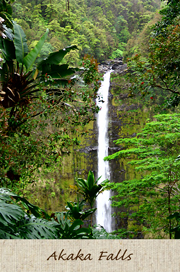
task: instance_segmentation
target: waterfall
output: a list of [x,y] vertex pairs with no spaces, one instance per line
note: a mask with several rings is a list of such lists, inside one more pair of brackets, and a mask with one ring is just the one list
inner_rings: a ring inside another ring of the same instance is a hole
[[[98,134],[98,177],[102,176],[99,182],[100,184],[103,180],[108,179],[110,179],[110,175],[109,162],[107,161],[103,161],[104,157],[108,155],[108,148],[109,144],[108,133],[108,94],[110,83],[110,73],[113,71],[109,70],[104,76],[104,81],[102,81],[101,86],[99,89],[98,94],[101,98],[102,96],[103,103],[98,101],[98,97],[97,99],[97,103],[98,105],[101,109],[98,114],[97,118]],[[96,202],[97,209],[96,216],[96,224],[99,224],[105,228],[107,232],[111,232],[112,230],[112,224],[110,200],[109,199],[111,195],[110,196],[110,191],[105,191],[97,197]]]

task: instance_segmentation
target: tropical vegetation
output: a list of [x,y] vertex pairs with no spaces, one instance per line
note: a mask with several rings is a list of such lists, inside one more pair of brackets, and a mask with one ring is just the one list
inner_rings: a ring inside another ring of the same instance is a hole
[[118,192],[113,198],[113,206],[118,207],[123,206],[127,208],[128,220],[132,221],[130,229],[127,230],[127,234],[131,237],[131,233],[140,231],[145,234],[154,235],[151,237],[166,237],[167,233],[171,239],[172,230],[176,225],[176,221],[168,218],[170,216],[176,212],[179,213],[179,190],[180,186],[179,181],[180,154],[179,145],[180,136],[179,131],[180,127],[179,126],[180,115],[175,113],[173,114],[160,114],[153,117],[157,120],[147,123],[140,134],[139,132],[134,138],[122,138],[117,140],[116,143],[122,147],[121,150],[105,158],[105,159],[110,160],[119,157],[121,158],[128,157],[129,163],[134,166],[134,171],[137,172],[135,180],[126,180],[121,183],[111,184],[111,188]]
[[[101,238],[111,239],[116,238],[116,235],[109,234],[103,229],[100,226],[96,227],[92,227],[92,223],[86,227],[82,227],[84,221],[87,217],[95,212],[96,208],[89,207],[91,209],[83,208],[87,200],[85,197],[80,203],[78,195],[77,196],[77,202],[67,202],[66,211],[52,213],[50,217],[45,211],[38,207],[30,203],[24,198],[20,196],[5,188],[0,188],[0,238],[3,239],[96,239]],[[89,190],[89,195],[95,193],[92,186]],[[104,181],[98,186],[105,189]],[[81,188],[81,193],[85,192],[86,196],[86,188]],[[93,178],[91,171],[88,176],[89,177]],[[92,183],[96,184],[95,180],[90,179]]]
[[[50,163],[59,163],[62,153],[67,153],[70,145],[74,144],[78,144],[77,138],[74,138],[75,125],[79,125],[84,126],[94,118],[94,113],[100,110],[93,100],[97,95],[99,76],[97,72],[97,62],[93,57],[85,56],[83,62],[84,68],[69,68],[69,64],[61,63],[66,54],[72,50],[78,50],[76,45],[67,47],[49,54],[43,59],[39,58],[39,54],[48,35],[48,29],[45,33],[29,53],[26,36],[23,30],[16,22],[11,20],[11,8],[10,4],[3,1],[1,8],[1,34],[0,38],[1,58],[2,63],[0,76],[1,84],[0,99],[1,121],[1,158],[0,162],[1,166],[1,185],[6,186],[20,193],[17,184],[24,187],[26,184],[21,181],[31,175],[31,173]],[[2,209],[1,214],[1,238],[90,238],[91,229],[83,229],[81,226],[85,217],[81,217],[73,222],[67,218],[67,216],[56,214],[55,218],[59,223],[58,225],[55,220],[48,221],[50,218],[46,212],[31,204],[24,198],[2,187],[1,200]],[[55,113],[54,120],[50,125],[55,129],[48,134],[43,132],[46,128],[50,119]],[[25,210],[20,207],[18,203],[14,203],[11,198],[13,198],[25,206]],[[92,208],[90,212],[83,212],[87,216],[96,210]],[[62,128],[64,122],[67,128]],[[87,88],[87,84],[91,84],[91,87]],[[72,205],[68,202],[68,206],[72,208]],[[81,211],[83,202],[81,201]],[[77,70],[78,74],[74,75]]]
[[31,49],[34,46],[45,31],[46,27],[51,31],[41,53],[43,55],[45,55],[53,50],[66,47],[71,44],[77,45],[80,51],[72,52],[66,56],[66,60],[70,63],[77,63],[83,58],[84,54],[89,54],[94,56],[99,62],[115,56],[120,57],[124,51],[127,43],[132,34],[136,36],[143,29],[144,25],[152,19],[156,10],[160,7],[161,0],[132,1],[126,0],[104,0],[100,1],[80,0],[70,0],[68,5],[68,0],[56,1],[58,0],[48,1],[37,1],[19,0],[13,4],[13,17],[24,29]]
[[[94,239],[135,238],[139,236],[147,238],[180,238],[179,186],[179,132],[180,128],[179,103],[180,99],[179,76],[180,69],[179,50],[180,27],[179,20],[180,0],[157,1],[151,0],[144,1],[114,0],[91,1],[87,0],[37,1],[22,0],[14,1],[0,0],[0,7],[0,151],[0,239]],[[115,95],[121,97],[125,89],[125,97],[152,108],[159,113],[147,121],[141,132],[130,135],[119,135],[120,139],[114,142],[121,147],[119,151],[105,158],[111,161],[125,158],[133,168],[134,177],[125,178],[117,183],[105,180],[99,183],[100,177],[96,179],[95,175],[96,169],[87,169],[86,161],[80,168],[86,168],[87,179],[84,178],[85,174],[75,169],[79,159],[73,162],[73,184],[65,184],[69,188],[68,195],[64,190],[61,171],[67,159],[68,163],[74,151],[80,154],[80,142],[87,142],[86,133],[95,132],[94,121],[100,108],[96,104],[96,99],[103,100],[96,94],[100,85],[101,75],[98,71],[98,64],[123,56],[127,64],[127,70],[123,73],[112,76],[112,80],[120,81]],[[93,226],[93,216],[96,210],[95,203],[97,196],[105,190],[111,188],[114,192],[111,205],[117,208],[114,216],[127,220],[126,228],[121,227],[112,234],[107,233],[105,229],[99,226]],[[55,212],[46,207],[41,209],[32,196],[41,182],[43,188],[55,188],[48,197],[52,203],[58,189],[60,194],[61,209]]]
[[[117,230],[122,236],[131,238],[136,237],[139,233],[148,238],[179,238],[179,112],[179,77],[180,73],[179,60],[179,15],[180,5],[179,1],[169,0],[166,5],[161,11],[162,18],[151,30],[148,43],[149,43],[148,51],[142,53],[136,52],[128,61],[128,69],[123,76],[127,79],[126,83],[129,87],[129,96],[144,102],[148,105],[147,101],[151,100],[151,107],[158,102],[159,106],[155,110],[163,114],[155,115],[151,121],[147,119],[146,124],[140,133],[135,133],[134,137],[130,136],[125,138],[123,136],[119,139],[115,143],[119,145],[121,150],[105,158],[105,160],[110,160],[120,158],[126,158],[128,164],[132,165],[134,172],[134,179],[130,178],[120,183],[111,183],[111,187],[116,193],[112,198],[112,205],[121,209],[125,208],[125,212],[118,212],[120,217],[127,219],[127,228]],[[171,113],[170,109],[177,113]]]

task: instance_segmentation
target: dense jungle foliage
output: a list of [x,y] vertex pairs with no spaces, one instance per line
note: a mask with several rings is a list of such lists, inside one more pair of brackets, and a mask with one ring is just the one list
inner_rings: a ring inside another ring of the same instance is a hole
[[121,56],[125,50],[127,42],[131,37],[135,41],[137,36],[148,22],[152,20],[157,10],[160,6],[161,0],[148,0],[144,1],[134,0],[110,0],[95,1],[85,0],[70,0],[68,5],[68,1],[64,0],[60,1],[54,0],[50,1],[46,0],[42,1],[37,1],[19,0],[14,2],[13,7],[13,17],[23,28],[27,37],[29,47],[33,48],[46,29],[47,27],[50,31],[49,35],[42,49],[41,55],[42,57],[56,49],[66,47],[72,44],[78,46],[79,50],[78,52],[71,52],[66,58],[69,64],[78,64],[85,54],[90,54],[100,62],[111,57],[113,58]]
[[112,183],[110,187],[118,193],[112,197],[114,207],[124,207],[128,210],[118,215],[128,219],[127,229],[119,229],[119,233],[125,237],[131,238],[140,233],[149,238],[180,238],[179,218],[179,191],[180,187],[179,180],[179,112],[180,90],[179,82],[180,70],[180,2],[175,0],[169,0],[164,8],[160,11],[162,18],[151,30],[148,42],[148,51],[135,53],[133,57],[128,60],[128,68],[125,75],[119,77],[120,82],[126,78],[126,83],[129,88],[129,95],[147,105],[147,101],[151,99],[151,107],[156,106],[156,111],[163,114],[155,115],[153,120],[147,120],[146,124],[140,133],[135,133],[135,137],[121,137],[115,142],[120,145],[121,150],[105,158],[107,160],[111,160],[117,158],[124,158],[128,159],[128,164],[134,166],[134,179],[126,179],[120,183]]
[[[135,167],[135,172],[142,172],[141,177],[115,184],[105,180],[99,184],[90,170],[86,179],[77,177],[73,184],[68,184],[70,191],[68,196],[64,194],[63,187],[58,188],[63,205],[63,212],[55,212],[51,214],[31,203],[31,191],[36,190],[38,181],[42,182],[42,188],[57,187],[56,173],[62,167],[64,159],[86,134],[100,108],[96,105],[97,91],[100,85],[101,76],[98,72],[98,62],[123,56],[128,63],[126,74],[118,75],[118,80],[124,80],[130,96],[135,99],[158,100],[161,108],[168,108],[161,104],[159,97],[167,97],[168,106],[177,112],[180,99],[179,80],[180,65],[179,56],[179,39],[180,29],[179,20],[180,4],[179,0],[159,1],[121,0],[91,1],[87,0],[37,1],[9,1],[0,0],[0,38],[1,60],[0,79],[1,83],[0,96],[0,184],[0,238],[23,239],[39,238],[62,239],[72,238],[76,239],[89,238],[134,238],[138,232],[151,238],[180,238],[179,217],[179,114],[155,115],[153,122],[148,121],[142,132],[131,139],[127,138],[116,140],[123,150],[105,158],[111,160],[126,156]],[[92,216],[95,211],[94,202],[99,193],[109,188],[117,192],[112,199],[113,206],[126,208],[126,212],[120,215],[128,218],[129,225],[113,234],[108,234],[104,229],[92,226]],[[56,192],[52,191],[48,199],[52,200]],[[161,4],[163,8],[158,14]],[[86,219],[86,227],[82,227]]]

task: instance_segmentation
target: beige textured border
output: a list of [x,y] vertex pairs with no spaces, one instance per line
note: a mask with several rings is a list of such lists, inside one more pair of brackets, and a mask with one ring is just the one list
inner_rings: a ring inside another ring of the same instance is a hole
[[0,252],[1,256],[0,261],[0,271],[3,272],[83,272],[165,272],[180,272],[180,242],[177,240],[0,240]]

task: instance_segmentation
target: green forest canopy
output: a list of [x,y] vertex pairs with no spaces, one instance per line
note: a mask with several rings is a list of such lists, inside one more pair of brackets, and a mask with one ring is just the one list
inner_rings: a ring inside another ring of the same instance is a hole
[[59,1],[55,0],[50,1],[44,0],[45,1],[36,0],[38,1],[18,0],[13,5],[13,16],[17,23],[21,25],[25,31],[30,48],[34,46],[47,28],[49,28],[50,32],[48,39],[44,46],[41,54],[44,56],[51,51],[71,45],[78,45],[80,51],[71,53],[67,57],[67,61],[76,63],[86,54],[93,55],[98,61],[102,61],[111,57],[117,57],[121,55],[124,50],[129,39],[133,36],[138,34],[149,21],[153,18],[156,11],[160,6],[161,0],[149,0],[145,1],[135,0],[104,0],[100,1],[80,0],[71,0],[69,10],[68,9],[66,0]]
[[[78,45],[79,51],[70,51],[62,61],[62,65],[66,63],[73,65],[79,65],[81,60],[85,53],[93,54],[100,61],[113,57],[118,57],[125,51],[127,43],[129,39],[138,35],[145,25],[150,22],[160,5],[160,1],[70,1],[70,6],[67,1],[55,2],[37,2],[20,1],[14,3],[13,8],[15,21],[24,27],[28,43],[29,49],[37,48],[39,44],[39,38],[43,36],[47,27],[50,31],[48,37],[37,60],[40,64],[47,55],[55,50],[74,44],[74,50]],[[13,172],[14,176],[11,180],[20,181],[22,187],[26,185],[21,183],[21,176],[12,171],[12,166],[22,174],[26,175],[27,181],[32,172],[44,163],[52,165],[56,156],[56,163],[59,156],[70,151],[68,149],[73,143],[78,144],[77,138],[70,139],[72,126],[66,134],[66,128],[63,132],[63,137],[59,136],[55,128],[52,134],[50,128],[47,136],[46,128],[50,119],[54,117],[54,126],[59,125],[62,129],[64,121],[73,126],[74,120],[68,115],[75,117],[80,114],[76,111],[72,114],[71,110],[65,113],[64,120],[58,120],[57,116],[53,114],[58,112],[54,104],[54,100],[46,101],[46,96],[43,92],[47,89],[41,91],[42,96],[37,98],[41,101],[36,107],[46,107],[44,114],[40,116],[41,118],[29,123],[14,132],[5,130],[11,126],[12,116],[16,122],[20,120],[17,109],[22,109],[20,104],[13,106],[3,106],[1,114],[4,118],[1,124],[4,130],[2,134],[1,149],[5,154],[1,160],[3,176],[2,182],[8,183],[9,176]],[[87,113],[93,102],[90,98],[95,97],[93,91],[88,92],[88,88],[81,89],[81,101],[78,100],[78,94],[79,86],[72,86],[62,90],[62,97],[66,99],[64,103],[68,107],[67,102],[80,103],[85,102],[83,106],[79,112],[82,117],[89,117],[87,123],[91,120]],[[3,65],[4,76],[9,73],[11,80],[11,75],[18,75],[19,71],[19,67],[22,68],[26,56],[22,56],[21,51],[17,46],[17,24],[13,22],[13,27],[15,35],[14,43],[16,57],[12,56],[5,43],[1,43],[2,49],[4,49],[6,64],[9,70],[5,70],[5,65]],[[160,41],[157,34],[165,29],[168,31],[175,14],[175,9],[170,10],[171,20],[162,20],[162,24],[157,25],[156,41]],[[97,61],[86,56],[84,59],[84,67],[93,68],[95,75],[94,79],[97,84],[99,79],[97,75]],[[33,135],[35,129],[40,131],[41,145]],[[49,81],[49,86],[53,82],[44,70],[43,79]],[[15,111],[10,112],[10,118],[8,119],[9,112],[5,109],[10,107],[16,107]],[[9,209],[6,204],[8,199],[5,195],[2,206]],[[39,160],[34,161],[37,154],[36,146],[39,148]],[[39,70],[36,69],[32,80],[36,80]],[[26,39],[24,33],[20,30],[23,37],[23,47],[26,43]],[[41,162],[46,159],[47,155],[42,152],[44,149],[48,152],[48,161]],[[84,79],[88,80],[91,75],[85,72]],[[58,154],[59,145],[66,148],[61,150],[61,154]],[[17,73],[10,69],[17,64]],[[17,222],[22,214],[21,209],[17,215]],[[23,111],[23,118],[27,116],[28,112]],[[96,107],[93,103],[93,113],[96,112]],[[2,91],[9,89],[8,83]],[[166,231],[171,232],[171,224]],[[175,0],[169,1],[172,7]],[[28,71],[32,66],[25,65]],[[23,78],[24,73],[21,69],[21,77]],[[66,79],[69,84],[71,79]],[[145,85],[143,80],[140,85]],[[24,164],[25,154],[27,159]],[[165,17],[168,17],[164,9]],[[162,55],[161,51],[157,58]],[[13,144],[14,150],[10,149]],[[52,58],[50,54],[47,59]],[[26,54],[27,44],[24,53]],[[63,67],[69,68],[66,64]],[[0,81],[3,83],[3,76]],[[98,85],[95,85],[96,92]],[[179,25],[176,30],[179,31]]]

